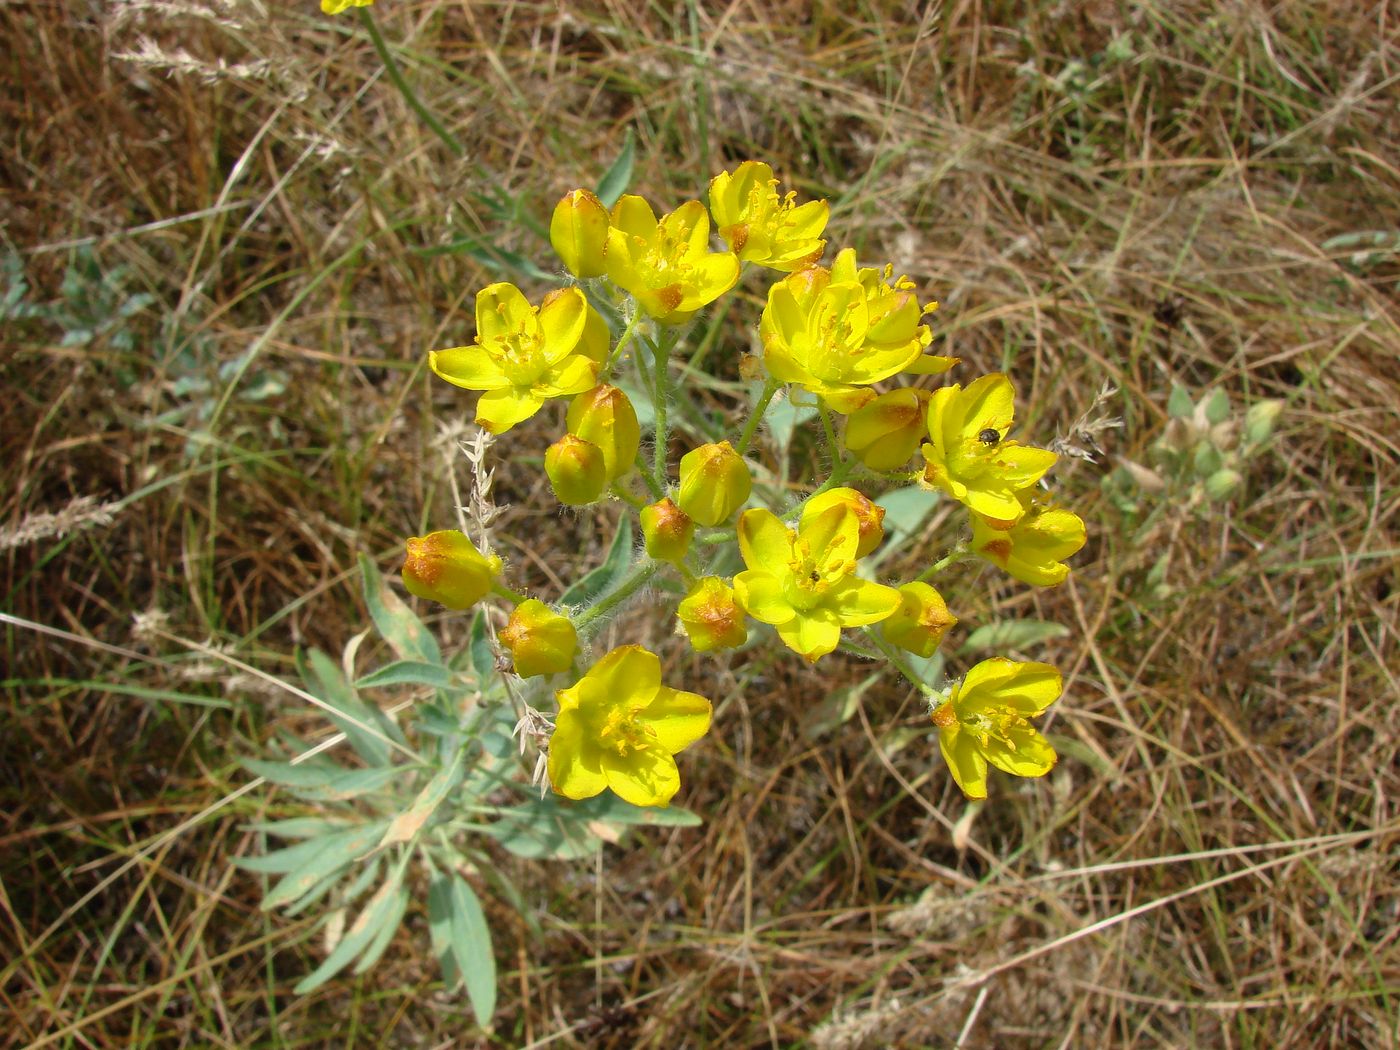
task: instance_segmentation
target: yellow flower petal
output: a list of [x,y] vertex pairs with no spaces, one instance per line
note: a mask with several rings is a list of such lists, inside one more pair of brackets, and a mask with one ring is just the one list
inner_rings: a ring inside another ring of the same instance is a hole
[[551,784],[558,793],[574,799],[583,799],[598,795],[609,783],[601,765],[601,754],[587,739],[583,721],[575,710],[560,711],[551,739],[547,764]]
[[882,621],[892,615],[901,606],[901,597],[898,590],[851,576],[832,586],[824,597],[823,605],[832,610],[842,626],[863,626]]
[[1005,658],[995,657],[981,662],[970,669],[955,692],[954,705],[960,712],[976,712],[994,708],[1008,708],[1024,716],[1040,714],[1063,693],[1063,679],[1056,667],[1045,663],[1013,661]]
[[638,716],[638,722],[652,732],[657,743],[671,754],[678,753],[706,734],[711,724],[712,710],[710,702],[703,696],[661,685],[652,701]]
[[992,765],[1005,772],[1021,777],[1040,777],[1049,772],[1058,760],[1053,748],[1037,730],[1024,721],[1006,726],[1004,730],[1007,740],[994,738],[989,739],[984,749],[985,756]]
[[589,306],[580,288],[572,287],[551,292],[541,304],[537,316],[540,333],[543,340],[542,356],[551,365],[556,364],[566,356],[575,353],[585,330]]
[[481,345],[470,345],[429,352],[429,367],[439,378],[464,389],[483,391],[498,389],[510,385],[510,381]]
[[752,617],[762,622],[775,625],[786,623],[795,616],[796,612],[786,595],[784,586],[777,576],[761,570],[749,570],[736,575],[733,583],[736,601]]
[[971,736],[954,724],[951,728],[940,728],[939,734],[940,750],[958,786],[968,799],[984,799],[988,796],[986,782],[988,763]]
[[812,609],[776,627],[781,640],[810,663],[833,651],[840,643],[840,626],[833,614],[825,609]]
[[534,309],[519,289],[507,282],[499,282],[486,287],[477,294],[475,308],[478,342],[485,344],[507,338],[517,333],[521,334],[525,340],[533,342],[539,339],[539,329]]
[[520,387],[489,390],[479,399],[476,412],[476,423],[484,429],[498,435],[507,432],[516,425],[534,415],[542,405],[544,399],[528,392],[522,392]]
[[793,559],[793,533],[771,512],[762,508],[754,508],[744,512],[740,517],[737,531],[741,555],[749,569],[765,571],[787,565]]
[[680,781],[678,768],[673,758],[660,746],[630,751],[626,756],[605,750],[601,752],[601,762],[608,786],[621,798],[636,806],[667,806],[679,788]]

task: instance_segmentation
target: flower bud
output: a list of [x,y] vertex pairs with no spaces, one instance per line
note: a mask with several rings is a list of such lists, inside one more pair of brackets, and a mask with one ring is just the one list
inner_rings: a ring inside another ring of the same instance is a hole
[[653,559],[679,564],[687,554],[696,524],[667,497],[660,501],[645,507],[640,512],[640,522],[647,554]]
[[924,658],[932,656],[949,628],[958,623],[957,618],[950,614],[942,597],[930,584],[914,582],[898,588],[902,600],[899,608],[881,624],[882,634],[891,643]]
[[678,606],[677,614],[681,626],[696,652],[740,646],[748,639],[744,613],[736,603],[733,590],[719,578],[711,576],[700,579]]
[[570,272],[581,278],[597,277],[605,272],[605,251],[610,223],[608,212],[596,195],[585,189],[577,189],[564,196],[555,208],[550,225],[551,244]]
[[557,499],[563,504],[573,506],[587,505],[598,500],[607,484],[604,453],[594,444],[572,434],[567,434],[546,450],[544,462],[546,471]]
[[680,508],[702,526],[713,527],[723,523],[741,507],[751,494],[752,482],[748,467],[727,441],[703,445],[681,458],[678,499]]
[[845,506],[852,512],[858,522],[859,538],[856,553],[857,558],[863,557],[873,551],[883,539],[882,523],[886,512],[884,508],[874,503],[854,488],[836,488],[821,494],[809,500],[803,509],[801,520],[804,524],[832,506]]
[[431,533],[424,537],[411,537],[406,540],[406,560],[402,570],[403,581],[410,593],[424,599],[438,602],[452,609],[465,609],[476,603],[490,591],[502,569],[500,557],[483,555],[463,533],[457,530],[445,530]]
[[905,466],[918,450],[920,443],[926,437],[925,420],[930,393],[918,388],[900,388],[875,397],[848,415],[843,443],[867,466],[876,471],[893,471]]
[[526,599],[514,609],[505,627],[498,632],[499,641],[512,655],[515,670],[522,678],[566,672],[572,665],[578,646],[576,629],[568,618],[551,610],[537,599]]
[[1211,502],[1221,502],[1231,497],[1240,487],[1243,482],[1243,476],[1236,470],[1225,468],[1210,475],[1204,482],[1205,493]]
[[603,456],[605,483],[610,483],[629,473],[634,467],[640,441],[639,423],[634,409],[626,394],[616,387],[602,384],[573,398],[567,414],[567,425],[570,433],[598,447]]
[[1278,400],[1264,400],[1251,405],[1245,416],[1244,429],[1246,443],[1250,445],[1261,445],[1267,441],[1283,408],[1283,402]]

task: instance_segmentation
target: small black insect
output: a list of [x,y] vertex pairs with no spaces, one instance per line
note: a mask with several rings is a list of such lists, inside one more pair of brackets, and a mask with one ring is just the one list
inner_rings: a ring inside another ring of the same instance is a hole
[[820,582],[821,576],[816,570],[812,570],[809,575],[810,582],[815,583]]
[[980,431],[978,438],[981,442],[989,446],[994,446],[1000,442],[1001,436],[998,430],[991,428],[987,428]]
[[1154,305],[1153,314],[1154,320],[1165,329],[1169,331],[1173,330],[1179,326],[1183,318],[1185,303],[1184,299],[1177,294],[1160,300]]

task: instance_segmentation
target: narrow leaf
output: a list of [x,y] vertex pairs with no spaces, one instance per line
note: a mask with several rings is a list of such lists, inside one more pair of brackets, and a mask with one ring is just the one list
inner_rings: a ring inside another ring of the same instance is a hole
[[356,752],[371,766],[385,766],[391,761],[387,734],[377,735],[364,727],[378,728],[377,711],[360,699],[339,666],[320,650],[313,648],[306,652],[306,666],[298,666],[309,690],[343,716],[329,715],[337,728],[346,734],[347,739]]
[[363,676],[354,683],[355,689],[377,688],[405,684],[420,684],[442,689],[450,689],[455,685],[452,673],[441,665],[412,660],[401,660],[390,663]]
[[635,145],[632,129],[627,127],[624,143],[615,161],[599,182],[596,193],[606,208],[612,208],[630,185],[633,170],[635,154]]
[[881,495],[875,502],[885,510],[883,525],[885,538],[879,549],[868,559],[873,565],[889,555],[906,547],[910,539],[918,535],[924,522],[940,501],[941,497],[937,492],[914,486],[907,486]]
[[309,788],[323,786],[339,775],[349,771],[344,767],[328,761],[305,762],[297,764],[251,759],[244,759],[241,764],[252,773],[276,785],[294,788]]
[[392,820],[380,843],[381,847],[413,839],[460,780],[463,772],[465,748],[459,748],[452,763],[433,776],[419,793],[409,808]]
[[479,901],[471,887],[460,875],[452,874],[452,948],[455,959],[467,987],[468,996],[478,1023],[484,1027],[488,1025],[495,1010],[496,996],[496,967],[489,928]]
[[399,902],[402,889],[403,867],[399,866],[368,902],[344,936],[319,967],[295,986],[294,992],[299,995],[306,994],[318,988],[348,965],[377,937],[383,925],[402,913]]
[[[381,820],[358,828],[328,836],[290,848],[299,850],[312,845],[319,847],[306,857],[306,862],[285,876],[264,898],[261,907],[264,911],[292,903],[310,891],[323,879],[333,875],[368,853],[380,839],[388,822]],[[291,850],[278,851],[285,854]]]
[[970,634],[959,651],[963,653],[982,651],[995,651],[1024,649],[1040,642],[1067,636],[1070,630],[1062,624],[1035,620],[1013,620],[996,622],[979,627]]
[[629,518],[623,517],[619,522],[619,526],[604,562],[568,588],[560,598],[561,604],[578,607],[591,605],[621,583],[632,563],[632,530]]
[[367,608],[379,632],[399,657],[405,660],[419,660],[434,664],[442,664],[441,653],[436,641],[428,629],[403,600],[388,587],[375,565],[368,557],[361,555],[359,561],[363,579],[364,596]]
[[446,990],[453,991],[461,979],[461,972],[452,948],[452,916],[453,912],[452,881],[450,876],[441,874],[434,877],[429,886],[428,903],[429,933],[433,951],[439,962]]

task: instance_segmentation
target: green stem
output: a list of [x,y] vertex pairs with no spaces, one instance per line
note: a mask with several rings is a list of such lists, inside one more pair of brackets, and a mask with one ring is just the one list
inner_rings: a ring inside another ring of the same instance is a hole
[[492,588],[492,593],[504,598],[516,604],[523,602],[527,599],[522,593],[515,591],[501,583],[497,582]]
[[648,561],[635,566],[629,576],[613,591],[574,618],[575,629],[581,634],[595,621],[605,617],[628,599],[657,573],[661,567],[660,563]]
[[895,668],[906,679],[925,696],[931,698],[938,695],[937,691],[917,676],[909,666],[903,653],[880,637],[876,631],[867,627],[864,631],[867,638]]
[[669,373],[668,358],[672,343],[670,338],[661,335],[652,345],[655,366],[653,404],[655,420],[655,443],[653,461],[653,473],[657,486],[664,490],[667,480],[668,431],[667,426],[667,401]]
[[736,450],[740,457],[744,456],[770,403],[781,385],[779,381],[770,378],[766,381],[761,395],[742,433]]
[[965,544],[959,543],[951,551],[928,568],[916,578],[916,582],[926,582],[951,565],[967,556],[968,552]]
[[461,144],[423,103],[404,78],[396,61],[393,57],[368,7],[360,7],[358,13],[391,80],[409,105],[449,149],[457,156],[465,156],[465,149]]
[[634,308],[633,315],[624,328],[607,361],[607,371],[611,370],[619,359],[624,347],[633,339],[637,327],[642,317],[642,310]]

